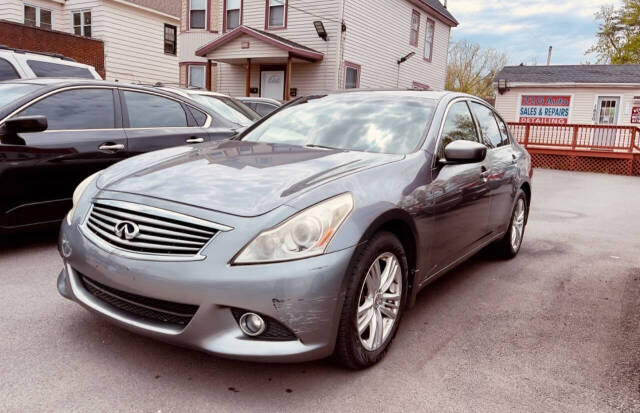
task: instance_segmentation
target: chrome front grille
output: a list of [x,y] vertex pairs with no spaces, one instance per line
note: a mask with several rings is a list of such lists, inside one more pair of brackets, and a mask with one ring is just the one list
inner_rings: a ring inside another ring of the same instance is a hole
[[176,256],[194,256],[220,231],[230,230],[230,228],[193,217],[157,208],[115,200],[95,200],[86,220],[86,228],[93,234],[105,242],[120,249],[134,253]]

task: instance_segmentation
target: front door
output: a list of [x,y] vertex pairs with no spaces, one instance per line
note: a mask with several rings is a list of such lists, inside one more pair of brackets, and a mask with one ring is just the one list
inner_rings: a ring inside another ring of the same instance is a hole
[[271,98],[279,100],[284,100],[284,94],[285,71],[261,71],[261,97]]
[[[613,126],[617,124],[620,104],[620,97],[614,97],[600,96],[598,99],[596,109],[596,123],[599,125]],[[611,147],[615,146],[617,130],[613,128],[599,128],[595,130],[593,145],[598,146]]]

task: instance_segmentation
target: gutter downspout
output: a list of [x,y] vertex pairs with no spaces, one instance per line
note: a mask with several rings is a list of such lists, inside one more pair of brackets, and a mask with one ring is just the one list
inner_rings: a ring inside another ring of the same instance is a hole
[[334,86],[334,90],[340,89],[341,79],[341,73],[343,72],[344,54],[344,43],[346,35],[346,32],[342,33],[342,24],[344,24],[344,18],[345,4],[347,0],[340,0],[338,12],[340,22],[337,23],[337,28],[336,63],[336,77]]

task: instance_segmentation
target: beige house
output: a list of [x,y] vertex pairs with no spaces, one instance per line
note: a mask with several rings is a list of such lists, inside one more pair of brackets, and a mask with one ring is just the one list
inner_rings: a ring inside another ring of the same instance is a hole
[[177,31],[180,21],[180,0],[0,0],[0,19],[11,21],[48,30],[58,31],[103,40],[105,49],[104,56],[106,79],[131,82],[153,83],[157,82],[178,83]]
[[180,84],[204,88],[236,96],[259,96],[287,100],[295,96],[345,88],[405,88],[444,89],[450,29],[459,23],[438,0],[183,0],[179,38]]
[[507,121],[536,124],[567,124],[640,126],[640,65],[572,65],[568,66],[515,66],[505,67],[496,77],[495,86],[497,90],[495,107]]

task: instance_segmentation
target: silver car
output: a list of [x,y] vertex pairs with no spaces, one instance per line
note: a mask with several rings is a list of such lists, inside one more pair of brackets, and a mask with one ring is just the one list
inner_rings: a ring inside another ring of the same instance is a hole
[[266,361],[301,361],[331,356],[349,368],[363,368],[378,362],[387,351],[403,315],[421,289],[490,243],[501,256],[513,258],[520,250],[531,198],[531,158],[512,138],[504,120],[483,100],[462,94],[411,91],[355,92],[304,97],[246,129],[237,139],[191,147],[180,147],[149,153],[123,161],[85,180],[74,193],[74,206],[63,223],[58,246],[65,265],[58,279],[59,293],[124,328],[162,340],[232,358]]

